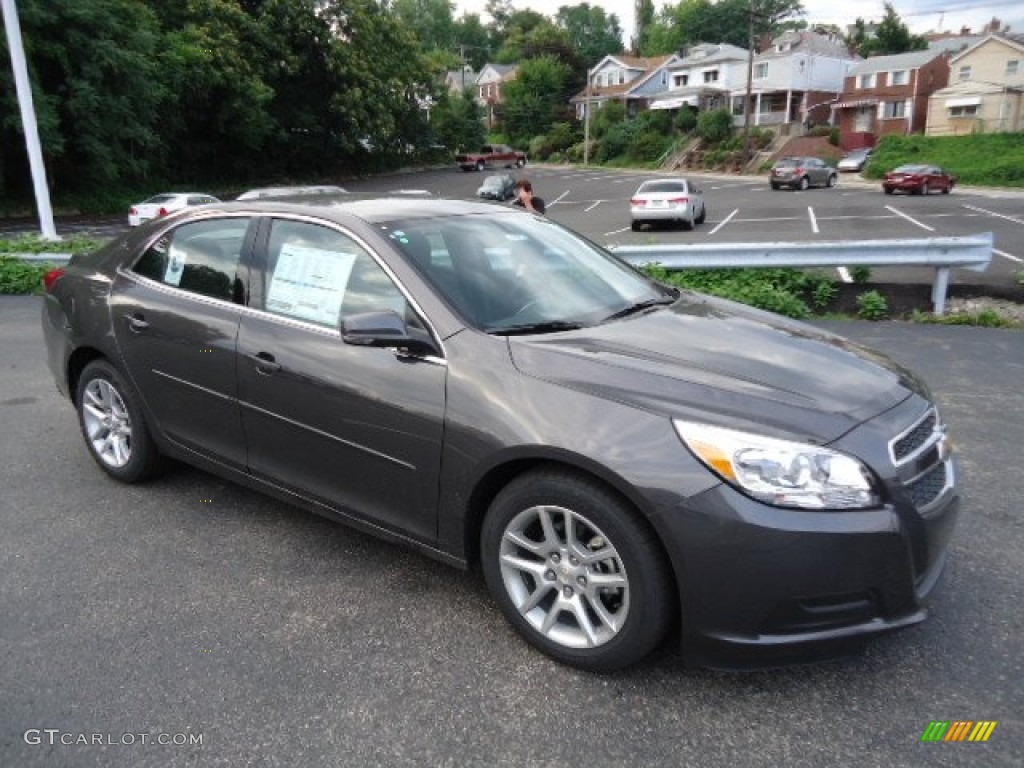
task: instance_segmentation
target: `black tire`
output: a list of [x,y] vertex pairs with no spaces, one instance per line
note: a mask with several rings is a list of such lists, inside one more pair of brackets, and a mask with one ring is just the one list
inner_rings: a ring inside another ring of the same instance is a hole
[[810,182],[808,176],[803,176],[799,182],[799,190],[803,191],[807,190],[810,186]]
[[635,220],[631,222],[631,229],[633,232],[637,232],[641,231],[642,223]]
[[123,483],[136,483],[152,477],[161,467],[161,457],[149,431],[136,391],[117,369],[105,360],[100,359],[87,364],[80,377],[75,395],[80,427],[91,456],[108,475]]
[[703,224],[706,219],[706,206],[702,206],[701,210],[695,221],[696,224]]
[[[594,671],[618,670],[643,659],[662,642],[673,618],[675,602],[671,573],[657,537],[635,509],[597,482],[567,471],[552,469],[528,473],[510,482],[492,502],[481,531],[482,568],[488,588],[507,619],[528,642],[559,662]],[[576,556],[603,555],[589,564]],[[572,526],[572,542],[564,533]],[[539,577],[535,565],[547,570]],[[517,566],[529,561],[530,567]]]
[[836,174],[830,174],[827,180],[827,187],[830,188],[835,187],[838,179]]
[[527,162],[525,158],[518,158],[515,164],[517,168],[521,168],[525,167],[526,163]]
[[781,188],[781,185],[775,183],[771,183],[771,189],[777,191]]
[[942,188],[942,194],[950,194],[952,187],[948,185]]
[[930,187],[928,183],[924,182],[920,189],[920,194],[925,195],[930,195]]
[[481,172],[484,170],[485,166],[485,162],[482,160],[478,160],[475,166],[476,170],[476,171]]
[[884,187],[883,190],[886,195],[891,195],[895,192],[892,188]]
[[694,220],[688,219],[680,219],[680,224],[681,228],[685,231],[691,231],[694,227]]

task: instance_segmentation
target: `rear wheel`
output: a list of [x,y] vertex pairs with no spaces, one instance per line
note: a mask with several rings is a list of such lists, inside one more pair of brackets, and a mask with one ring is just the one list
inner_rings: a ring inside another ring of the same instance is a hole
[[525,166],[526,164],[526,159],[524,158],[518,158],[515,164],[517,168],[521,168]]
[[827,187],[831,188],[836,186],[837,182],[837,174],[830,174],[827,180]]
[[775,183],[771,183],[771,189],[777,191],[780,189],[781,185]]
[[702,205],[699,215],[696,217],[695,222],[697,224],[703,224],[706,219],[706,207]]
[[808,176],[803,176],[799,182],[799,190],[803,191],[807,190],[810,186],[810,182]]
[[96,360],[85,367],[79,380],[75,400],[82,432],[92,457],[107,474],[123,483],[134,483],[150,477],[159,469],[160,457],[146,424],[137,393],[123,376],[105,360]]
[[930,187],[928,183],[924,182],[920,188],[920,192],[922,195],[926,195],[930,194]]
[[892,195],[894,191],[894,189],[889,187],[883,187],[883,190],[886,195]]
[[521,476],[500,491],[489,509],[481,533],[482,566],[488,588],[508,620],[533,645],[560,662],[591,670],[615,670],[641,660],[661,642],[669,627],[674,607],[672,579],[656,536],[629,505],[593,480],[558,470],[544,470]]
[[641,229],[642,223],[634,219],[631,223],[631,230],[634,232],[639,232]]
[[951,192],[952,186],[948,185],[942,188],[942,194],[948,194]]
[[485,164],[483,160],[478,160],[475,167],[478,172],[482,172],[485,168]]

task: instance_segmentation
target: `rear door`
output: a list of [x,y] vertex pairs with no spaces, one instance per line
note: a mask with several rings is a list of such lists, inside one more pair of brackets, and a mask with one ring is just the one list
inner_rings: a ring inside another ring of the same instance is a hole
[[427,326],[389,271],[360,239],[345,231],[305,220],[277,218],[266,220],[262,248],[266,267],[261,276],[262,311],[245,313],[239,330],[239,394],[252,474],[337,509],[431,543],[436,540],[437,506],[447,367],[441,356],[411,356],[394,349],[354,346],[343,343],[338,326],[344,316],[376,310],[394,310],[428,339]]
[[243,252],[251,241],[249,217],[212,218],[181,224],[156,238],[131,268],[118,272],[111,297],[112,324],[125,367],[162,432],[180,445],[240,469],[245,467],[245,450],[237,399],[236,356],[237,331],[247,291],[248,270],[241,265]]

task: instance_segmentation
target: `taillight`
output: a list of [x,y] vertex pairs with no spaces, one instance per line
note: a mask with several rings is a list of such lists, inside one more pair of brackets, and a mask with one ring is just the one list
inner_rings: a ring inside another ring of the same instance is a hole
[[43,277],[43,285],[46,292],[50,292],[54,284],[64,275],[65,271],[63,268],[58,267],[47,272]]
[[801,167],[797,167],[799,168],[794,169],[793,173],[796,174],[803,174],[805,170]]
[[133,207],[130,208],[130,214],[133,215],[137,215],[138,213],[137,208],[133,206]]
[[631,199],[631,205],[639,207],[643,207],[646,203],[646,200],[642,199]]
[[679,198],[675,198],[669,199],[669,203],[676,204],[684,204],[688,203],[688,197],[681,197]]
[[156,216],[161,217],[168,215],[169,211],[165,208],[161,207],[158,212]]

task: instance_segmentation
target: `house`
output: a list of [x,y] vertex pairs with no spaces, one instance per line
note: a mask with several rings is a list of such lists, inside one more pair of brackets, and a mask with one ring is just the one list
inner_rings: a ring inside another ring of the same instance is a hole
[[710,110],[729,107],[730,92],[745,85],[748,55],[747,50],[728,44],[714,44],[700,43],[686,50],[682,56],[662,66],[662,75],[651,78],[649,82],[659,85],[660,89],[651,96],[648,105],[649,110],[679,109],[685,106],[697,110]]
[[991,34],[973,46],[950,58],[950,85],[934,92],[929,99],[926,133],[930,135],[953,135],[976,132],[1015,132],[1024,130],[1024,35]]
[[460,70],[451,70],[447,72],[444,81],[444,88],[452,94],[462,94],[466,88],[474,88],[478,75],[471,66],[466,65]]
[[[588,74],[588,85],[569,100],[575,107],[577,120],[584,120],[587,104],[592,105],[595,110],[612,100],[625,104],[627,115],[632,117],[645,108],[656,91],[664,87],[661,83],[661,73],[665,73],[665,64],[679,58],[674,54],[664,56],[647,58],[624,55],[607,55]],[[651,81],[658,77],[657,84]]]
[[[835,35],[806,30],[788,30],[772,40],[771,45],[754,57],[750,88],[751,126],[776,126],[783,135],[802,131],[802,126],[809,126],[813,123],[826,123],[830,118],[830,105],[842,91],[846,77],[858,60]],[[732,107],[735,125],[746,124],[744,104],[747,96],[746,71],[742,83],[731,87]]]
[[932,93],[947,86],[950,72],[948,54],[941,51],[923,50],[893,55],[872,57],[855,65],[848,74],[841,97],[830,106],[833,111],[832,122],[840,128],[840,146],[845,150],[874,145],[879,137],[891,133],[906,134],[924,131],[928,109],[928,100]]
[[486,124],[489,129],[499,120],[504,99],[502,91],[504,84],[516,78],[517,65],[507,65],[487,63],[481,70],[476,79],[475,84],[477,101],[484,107]]

